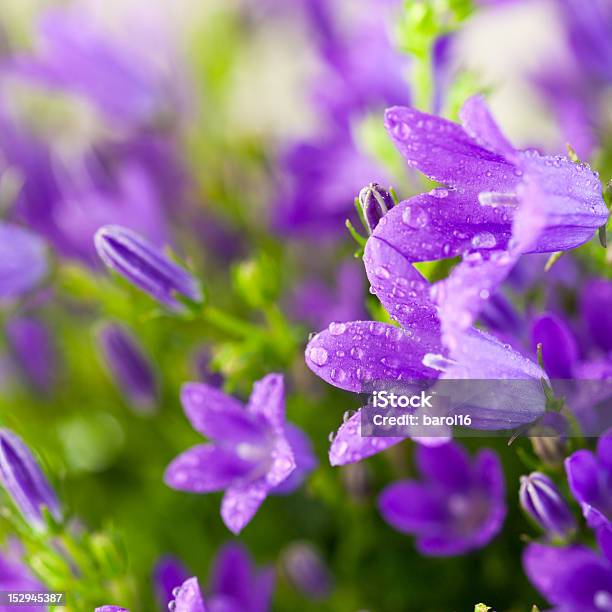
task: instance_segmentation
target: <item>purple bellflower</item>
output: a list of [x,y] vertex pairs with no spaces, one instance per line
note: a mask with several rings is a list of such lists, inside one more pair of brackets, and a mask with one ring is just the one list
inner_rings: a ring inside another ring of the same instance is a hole
[[116,383],[137,410],[145,412],[150,412],[154,409],[157,395],[157,387],[154,373],[151,364],[134,338],[125,328],[117,324],[111,323],[102,326],[97,333],[97,338],[105,361]]
[[105,264],[164,305],[173,310],[180,310],[182,306],[176,296],[181,296],[193,302],[199,302],[202,298],[201,290],[198,282],[190,273],[173,262],[155,247],[136,233],[126,228],[118,226],[104,226],[97,231],[94,239],[97,252]]
[[384,519],[397,530],[416,536],[416,546],[420,553],[430,556],[445,556],[458,555],[485,546],[500,530],[506,514],[504,477],[499,459],[493,451],[486,449],[480,451],[472,461],[462,447],[452,441],[433,447],[419,445],[416,449],[416,462],[422,479],[418,481],[399,481],[387,487],[379,497],[379,509]]
[[[453,379],[530,379],[538,383],[546,375],[537,365],[483,331],[472,328],[463,333],[462,341],[449,350],[443,345],[436,308],[429,296],[428,283],[403,254],[375,235],[381,226],[387,226],[387,217],[395,211],[397,206],[382,218],[366,245],[364,262],[373,293],[377,296],[387,311],[402,327],[374,321],[335,322],[311,339],[306,349],[306,363],[314,373],[331,385],[359,394],[373,385],[392,381],[433,380],[439,377]],[[356,462],[400,442],[400,437],[369,437],[360,435],[361,414],[357,412],[341,426],[330,448],[330,460],[333,466]],[[534,396],[532,400],[497,410],[474,411],[472,416],[478,416],[478,429],[502,429],[515,427],[532,421],[544,412],[544,398]]]
[[45,526],[45,521],[42,510],[44,506],[57,521],[61,520],[62,512],[56,495],[32,454],[20,438],[7,429],[0,429],[0,483],[5,489],[29,525],[35,529],[42,530]]
[[581,449],[575,452],[565,460],[565,467],[570,489],[574,497],[580,504],[584,516],[590,527],[597,530],[603,527],[612,525],[612,429],[609,429],[600,436],[595,454],[586,449]]
[[0,221],[0,300],[19,296],[36,286],[46,273],[47,267],[44,242],[36,235],[28,230],[15,225]]
[[552,537],[567,537],[576,527],[576,523],[569,507],[554,482],[544,474],[536,471],[526,476],[521,476],[520,480],[519,499],[522,507],[533,520],[548,534]]
[[543,156],[534,150],[516,150],[506,139],[497,126],[482,97],[476,96],[467,100],[461,111],[462,125],[406,107],[392,107],[385,112],[385,125],[393,142],[408,163],[443,186],[402,202],[391,210],[373,232],[373,237],[388,244],[409,262],[429,261],[458,256],[464,257],[447,278],[432,287],[432,294],[437,304],[445,343],[449,346],[473,323],[486,301],[524,253],[554,252],[574,248],[589,240],[597,229],[607,222],[608,214],[598,176],[588,166],[571,162],[568,158]]
[[181,397],[185,412],[193,427],[214,442],[196,446],[186,451],[173,460],[167,469],[164,478],[167,485],[175,489],[199,493],[226,490],[220,510],[223,521],[232,532],[239,533],[252,518],[267,495],[283,484],[305,458],[298,455],[302,448],[297,445],[293,448],[291,426],[285,423],[285,405],[283,377],[279,374],[269,374],[255,384],[246,408],[236,399],[213,387],[200,383],[188,383],[183,386]]
[[550,603],[554,605],[554,610],[561,612],[603,612],[612,609],[612,530],[609,526],[598,533],[598,542],[602,555],[580,544],[567,547],[554,547],[536,543],[529,544],[523,554],[523,566],[530,581]]

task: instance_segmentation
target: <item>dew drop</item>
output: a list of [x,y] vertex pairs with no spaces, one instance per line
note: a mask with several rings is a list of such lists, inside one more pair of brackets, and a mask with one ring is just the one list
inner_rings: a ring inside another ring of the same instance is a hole
[[473,236],[471,240],[471,244],[473,248],[481,248],[488,249],[493,248],[497,245],[497,240],[493,234],[489,232],[482,232]]
[[328,353],[324,348],[320,347],[313,347],[310,351],[309,356],[310,360],[314,363],[319,366],[323,366],[327,362],[328,358]]
[[332,322],[331,324],[330,322],[328,329],[331,335],[336,336],[342,335],[346,330],[346,325],[343,323]]

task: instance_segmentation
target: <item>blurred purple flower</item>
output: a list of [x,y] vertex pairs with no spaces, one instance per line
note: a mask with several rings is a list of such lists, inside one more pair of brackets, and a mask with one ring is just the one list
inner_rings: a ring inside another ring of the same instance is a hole
[[185,570],[177,560],[166,557],[158,564],[155,579],[157,591],[164,596],[158,598],[163,604],[170,591],[169,609],[175,612],[201,612],[205,609],[209,612],[265,612],[269,609],[274,583],[274,570],[270,568],[256,569],[247,551],[241,544],[232,542],[224,545],[218,553],[211,568],[205,606],[197,578],[183,578]]
[[379,509],[384,519],[397,530],[416,536],[417,549],[424,555],[439,556],[459,555],[486,545],[500,530],[506,514],[504,477],[499,459],[493,451],[487,449],[481,450],[471,462],[466,452],[457,443],[450,442],[436,447],[416,446],[416,462],[422,478],[418,481],[399,481],[387,487],[379,497]]
[[136,410],[144,412],[150,412],[154,410],[157,396],[157,385],[152,365],[135,339],[124,327],[113,323],[107,323],[98,329],[96,336],[106,364],[118,386]]
[[[341,24],[338,16],[339,2],[307,2],[308,14],[323,66],[314,86],[314,98],[320,119],[320,131],[309,138],[289,145],[281,158],[282,175],[286,181],[274,209],[274,224],[278,231],[295,233],[318,239],[331,235],[337,235],[343,231],[345,218],[352,214],[354,196],[363,185],[373,181],[388,185],[389,177],[378,161],[361,151],[353,130],[368,112],[376,112],[389,104],[406,103],[409,98],[405,75],[408,59],[393,46],[387,26],[400,2],[382,2],[370,1],[351,14],[352,22]],[[377,19],[370,18],[372,10],[377,11]]]
[[453,270],[448,278],[436,284],[431,291],[438,305],[445,344],[450,346],[474,321],[485,302],[507,276],[522,254],[532,252],[551,252],[573,248],[587,242],[608,217],[598,176],[587,166],[575,163],[566,158],[542,156],[534,150],[516,150],[506,139],[497,126],[482,97],[476,96],[467,100],[461,111],[463,126],[407,107],[394,107],[386,111],[385,124],[393,142],[410,166],[417,168],[429,178],[444,184],[428,193],[415,196],[393,208],[373,233],[373,237],[387,243],[410,262],[429,261],[462,255],[464,259]]
[[563,319],[552,313],[544,313],[534,318],[531,328],[532,347],[535,355],[538,343],[542,345],[542,358],[544,367],[547,373],[551,378],[564,379],[572,378],[575,374],[575,367],[579,359],[579,352],[575,337]]
[[57,521],[61,520],[62,512],[55,493],[32,454],[20,438],[7,429],[1,428],[0,433],[0,482],[7,492],[25,519],[34,529],[41,530],[45,528],[45,520],[41,508],[46,507],[49,512]]
[[285,422],[285,402],[283,377],[279,374],[269,374],[254,385],[246,410],[241,402],[217,389],[201,383],[188,383],[183,386],[181,397],[185,412],[193,427],[214,442],[196,446],[179,455],[167,468],[164,478],[167,485],[179,490],[201,493],[225,490],[221,511],[223,521],[232,532],[238,533],[246,526],[268,494],[287,479],[297,467],[301,449],[297,445],[295,454],[291,446],[292,436]]
[[543,545],[535,542],[528,545],[523,554],[523,566],[530,581],[551,604],[560,612],[600,612],[611,609],[612,603],[612,530],[608,528],[600,533],[598,540],[603,556],[582,545],[575,545],[563,548]]
[[552,537],[566,537],[577,527],[574,518],[566,502],[554,482],[547,476],[539,472],[534,472],[526,476],[521,476],[520,480],[519,499],[522,507],[537,524]]
[[[37,578],[35,578],[27,566],[19,559],[19,555],[11,550],[0,552],[0,591],[5,592],[33,591],[40,592],[46,592],[45,588]],[[40,612],[40,606],[31,606],[25,605],[20,607],[21,612]],[[15,607],[4,606],[0,606],[0,611],[5,612],[10,612]]]
[[6,325],[5,332],[12,357],[23,374],[26,381],[34,387],[37,391],[45,393],[50,390],[54,382],[57,366],[57,356],[54,343],[48,328],[40,321],[34,318],[19,317],[10,319]]
[[[138,126],[158,120],[176,111],[176,107],[182,105],[183,92],[176,67],[180,65],[170,52],[170,47],[164,32],[155,29],[150,14],[143,12],[131,16],[114,32],[109,28],[104,28],[101,21],[81,7],[47,9],[39,18],[35,53],[16,55],[3,68],[9,75],[55,90],[72,93],[85,98],[110,120],[124,126]],[[152,36],[156,40],[152,46]]]
[[267,612],[270,608],[275,579],[274,571],[270,566],[259,569],[255,567],[247,551],[241,544],[232,542],[225,545],[219,552],[210,573],[207,601],[211,612]]
[[156,564],[153,571],[153,583],[158,604],[162,610],[166,610],[169,604],[174,598],[173,590],[178,586],[185,582],[189,577],[189,573],[180,560],[170,555],[167,555],[160,558]]
[[535,78],[535,82],[548,102],[557,119],[566,139],[582,158],[589,158],[600,141],[600,134],[604,133],[605,114],[606,102],[609,88],[612,83],[612,44],[609,33],[612,28],[612,5],[606,0],[595,0],[585,3],[580,0],[562,0],[553,3],[561,18],[569,54],[562,62],[546,62]]
[[575,452],[565,460],[565,467],[570,489],[574,497],[580,504],[584,516],[590,528],[597,529],[612,525],[612,428],[601,434],[597,444],[597,449],[595,454],[586,449],[581,449]]
[[45,247],[43,241],[35,234],[16,225],[0,222],[0,299],[17,297],[31,289],[43,278],[47,270]]
[[304,281],[297,286],[290,308],[295,318],[305,322],[315,328],[324,327],[331,321],[337,321],[352,320],[362,318],[365,313],[363,305],[363,296],[365,287],[362,268],[353,260],[340,264],[333,288],[317,278]]
[[95,234],[94,241],[98,254],[105,264],[158,301],[173,310],[181,310],[182,306],[175,296],[178,295],[194,302],[201,302],[202,296],[198,282],[192,275],[165,256],[162,252],[136,233],[124,227],[114,226],[101,227]]
[[290,580],[303,595],[312,600],[319,600],[327,598],[330,594],[333,587],[333,580],[328,567],[315,547],[307,542],[295,542],[288,546],[283,553],[282,558],[283,567]]
[[612,350],[612,282],[604,278],[588,280],[581,289],[579,295],[580,315],[585,324],[590,336],[590,340],[603,351],[609,354]]

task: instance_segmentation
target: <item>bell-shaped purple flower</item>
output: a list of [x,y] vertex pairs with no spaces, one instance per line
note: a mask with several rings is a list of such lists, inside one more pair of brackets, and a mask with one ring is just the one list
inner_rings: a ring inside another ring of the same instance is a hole
[[104,226],[97,231],[94,240],[97,252],[105,264],[158,301],[173,310],[180,310],[182,306],[176,296],[180,296],[193,302],[199,302],[202,298],[201,290],[198,282],[190,273],[173,262],[146,240],[131,230],[120,226]]
[[554,482],[544,474],[536,471],[526,476],[521,476],[520,480],[519,499],[522,507],[537,524],[552,537],[565,537],[576,528],[576,523],[569,507]]
[[612,429],[609,429],[600,436],[595,454],[585,448],[575,452],[565,460],[565,467],[570,489],[575,499],[580,503],[583,514],[589,526],[595,529],[610,525],[612,521]]
[[221,508],[222,519],[232,532],[239,533],[251,519],[268,494],[285,481],[296,469],[296,455],[292,448],[292,440],[285,419],[284,382],[281,374],[269,374],[255,384],[246,408],[236,399],[211,386],[201,383],[188,383],[183,386],[181,397],[185,412],[193,427],[213,441],[189,449],[174,459],[167,469],[164,478],[167,485],[175,489],[199,493],[225,490]]
[[14,224],[0,222],[0,300],[19,296],[31,289],[42,279],[46,272],[47,268],[45,248],[44,242],[35,234]]
[[571,612],[602,612],[612,609],[612,530],[608,528],[598,533],[598,542],[602,555],[580,544],[567,547],[555,547],[543,545],[535,542],[528,545],[523,554],[523,566],[530,581],[553,606],[555,610]]
[[481,450],[472,461],[462,447],[452,441],[439,446],[431,447],[420,445],[416,447],[416,462],[422,479],[416,481],[409,480],[396,482],[385,489],[379,499],[379,509],[385,520],[398,531],[416,536],[416,546],[420,553],[430,556],[445,556],[458,555],[485,546],[500,530],[506,514],[504,480],[501,465],[497,456],[493,451],[487,449]]
[[393,198],[389,192],[376,183],[371,183],[360,191],[358,199],[367,227],[368,233],[372,233],[380,220],[395,204]]
[[154,409],[157,393],[157,387],[152,365],[135,339],[124,327],[114,323],[109,323],[101,326],[97,333],[97,339],[105,361],[118,386],[136,409],[148,413]]
[[7,429],[1,428],[0,433],[0,482],[22,514],[25,520],[35,529],[44,529],[45,521],[43,514],[43,508],[47,509],[56,520],[61,520],[62,512],[56,495],[32,454],[20,438]]
[[282,563],[285,572],[293,584],[308,598],[314,600],[320,600],[329,596],[333,586],[333,580],[328,567],[315,547],[307,542],[295,542],[286,549],[282,556]]
[[[507,379],[527,381],[523,389],[531,392],[519,402],[517,397],[511,403],[491,409],[473,407],[472,416],[480,429],[508,429],[532,422],[544,413],[545,399],[539,382],[547,376],[536,364],[483,331],[472,328],[462,333],[461,340],[450,349],[443,344],[436,306],[430,298],[428,283],[403,254],[376,236],[381,226],[385,227],[396,206],[381,221],[365,247],[364,262],[372,291],[399,326],[375,321],[334,322],[310,340],[305,353],[307,366],[317,375],[330,384],[357,394],[396,381],[448,379]],[[401,441],[401,437],[374,437],[361,435],[361,415],[359,411],[341,426],[330,447],[330,460],[333,466],[359,461]]]
[[552,252],[574,248],[589,240],[608,217],[598,176],[588,166],[571,162],[568,158],[543,156],[535,151],[515,149],[500,131],[481,97],[473,97],[466,102],[461,112],[462,125],[406,107],[393,107],[386,111],[385,124],[393,142],[409,164],[443,185],[429,193],[415,196],[393,208],[373,233],[373,237],[385,242],[412,263],[462,256],[464,260],[454,268],[449,277],[434,287],[433,296],[440,309],[442,332],[447,345],[458,342],[458,336],[473,323],[485,303],[524,253]]

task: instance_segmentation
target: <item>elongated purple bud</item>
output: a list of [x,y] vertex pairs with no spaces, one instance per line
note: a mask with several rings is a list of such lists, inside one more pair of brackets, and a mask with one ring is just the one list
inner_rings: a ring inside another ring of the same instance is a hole
[[168,258],[152,244],[133,231],[121,226],[108,225],[100,228],[95,234],[94,241],[97,252],[105,264],[158,301],[173,310],[182,310],[182,305],[176,297],[177,295],[194,302],[200,302],[202,298],[201,290],[198,282],[191,274]]
[[550,535],[564,537],[568,535],[576,526],[574,518],[566,502],[554,482],[545,475],[538,472],[534,472],[527,476],[521,476],[519,495],[520,503],[524,510]]
[[97,337],[104,359],[117,385],[136,410],[144,412],[151,412],[155,406],[157,394],[157,387],[154,372],[152,366],[134,337],[122,326],[112,323],[104,324],[98,331]]
[[7,322],[5,331],[10,351],[13,358],[26,381],[39,392],[48,392],[51,388],[55,379],[57,358],[52,338],[46,326],[36,319],[23,317],[11,319]]
[[314,600],[320,600],[328,597],[332,589],[332,579],[329,569],[316,549],[310,544],[306,542],[295,542],[286,549],[283,555],[283,566],[286,573],[294,585],[305,595]]
[[0,433],[0,481],[27,522],[35,529],[44,529],[45,522],[42,510],[45,506],[56,520],[61,520],[61,510],[56,495],[30,451],[20,438],[7,429],[1,428]]
[[376,183],[371,183],[360,191],[358,198],[367,227],[365,227],[371,235],[380,220],[395,204],[394,199],[388,191]]

